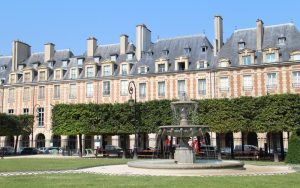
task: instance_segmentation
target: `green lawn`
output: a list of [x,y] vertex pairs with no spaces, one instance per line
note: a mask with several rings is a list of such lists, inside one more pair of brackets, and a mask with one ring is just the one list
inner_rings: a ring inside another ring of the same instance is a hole
[[178,187],[183,188],[199,188],[203,187],[208,188],[281,188],[299,188],[300,184],[300,173],[294,173],[294,174],[270,176],[257,176],[235,177],[168,177],[134,176],[109,176],[90,174],[67,174],[23,176],[4,177],[0,177],[0,188],[2,184],[6,188],[18,188],[20,187],[25,188],[30,187],[30,188],[53,187],[59,188],[60,187],[84,188],[88,187],[109,188],[123,188],[127,187],[138,188],[174,188]]
[[33,171],[56,170],[63,170],[76,169],[88,167],[98,166],[105,165],[124,164],[128,162],[129,160],[122,159],[118,159],[98,158],[97,159],[91,158],[68,158],[62,159],[58,158],[54,159],[49,159],[27,158],[21,158],[19,159],[1,159],[0,162],[0,172],[4,172],[27,171]]

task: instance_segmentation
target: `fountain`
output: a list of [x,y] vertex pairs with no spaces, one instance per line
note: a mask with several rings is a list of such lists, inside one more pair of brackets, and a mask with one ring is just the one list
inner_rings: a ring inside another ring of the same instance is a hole
[[143,168],[160,169],[201,169],[224,168],[234,168],[243,169],[244,163],[237,161],[226,161],[214,159],[210,160],[206,159],[201,159],[197,160],[194,149],[188,143],[190,139],[196,137],[200,137],[204,138],[205,133],[209,132],[209,127],[202,125],[194,125],[193,118],[198,106],[197,102],[191,101],[183,94],[179,101],[173,102],[172,101],[171,106],[173,113],[174,121],[174,125],[160,126],[159,136],[162,137],[166,136],[170,136],[178,138],[178,144],[175,151],[174,155],[174,159],[162,159],[142,160],[132,161],[127,163],[129,167]]

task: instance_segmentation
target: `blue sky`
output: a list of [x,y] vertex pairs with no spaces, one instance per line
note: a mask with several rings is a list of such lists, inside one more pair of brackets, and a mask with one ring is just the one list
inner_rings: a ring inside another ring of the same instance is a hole
[[295,25],[299,27],[300,21],[299,7],[300,3],[296,1],[287,0],[283,1],[261,1],[254,0],[250,1],[208,0],[159,0],[129,0],[125,1],[117,0],[102,1],[98,0],[28,0],[24,1],[12,0],[2,0],[0,3],[0,55],[11,55],[11,44],[13,40],[18,39],[27,43],[32,46],[32,52],[38,52],[43,51],[43,45],[48,42],[52,42],[56,45],[56,49],[70,49],[76,54],[82,54],[86,48],[86,39],[90,36],[95,36],[100,44],[105,44],[118,43],[120,34],[125,34],[129,35],[129,40],[135,42],[135,26],[143,22],[152,32],[152,41],[156,41],[158,37],[161,38],[167,38],[177,36],[198,34],[204,32],[212,42],[214,33],[213,22],[213,16],[217,14],[223,16],[224,30],[224,39],[228,38],[235,28],[242,28],[255,27],[255,22],[257,18],[261,18],[266,25],[285,23],[293,21]]

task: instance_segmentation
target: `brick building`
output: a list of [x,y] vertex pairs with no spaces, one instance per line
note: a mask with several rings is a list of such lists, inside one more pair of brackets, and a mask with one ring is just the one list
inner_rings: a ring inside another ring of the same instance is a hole
[[[265,26],[262,20],[257,19],[255,28],[240,29],[235,30],[227,41],[223,43],[223,20],[221,16],[215,16],[215,37],[212,44],[204,34],[163,39],[152,42],[151,37],[151,31],[143,24],[136,26],[136,45],[130,43],[127,35],[120,35],[120,43],[114,44],[102,45],[93,37],[87,39],[87,50],[81,55],[75,55],[69,50],[55,50],[55,45],[51,43],[44,44],[44,52],[38,53],[31,53],[31,47],[26,43],[19,41],[12,42],[12,56],[0,56],[0,107],[1,112],[12,114],[21,114],[26,113],[35,115],[33,135],[23,135],[20,139],[20,147],[31,146],[35,147],[52,146],[67,147],[75,149],[79,146],[77,136],[53,135],[51,129],[51,110],[54,105],[60,103],[121,103],[129,101],[128,84],[131,80],[135,81],[137,88],[137,100],[141,102],[156,99],[176,99],[184,92],[190,99],[223,98],[233,98],[243,96],[261,96],[270,94],[295,93],[300,92],[300,35],[294,24],[290,23],[277,25]],[[83,144],[86,148],[92,148],[104,144],[111,144],[129,148],[133,147],[134,135],[123,136],[85,135],[85,140]],[[245,138],[245,144],[251,144],[263,148],[271,141],[267,139],[267,133],[249,133]],[[231,134],[222,134],[217,138],[221,140],[221,147],[228,146],[228,138],[233,136],[235,145],[241,144],[241,132]],[[156,134],[139,135],[140,147],[154,146]],[[0,137],[1,146],[12,145],[15,137]],[[207,135],[210,144],[216,145],[216,135],[213,131]],[[284,133],[284,144],[287,148],[287,133]]]

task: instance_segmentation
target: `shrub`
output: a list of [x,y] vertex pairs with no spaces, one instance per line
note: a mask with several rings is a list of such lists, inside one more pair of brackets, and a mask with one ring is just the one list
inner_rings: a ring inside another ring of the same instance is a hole
[[289,147],[287,155],[286,160],[287,163],[296,164],[300,164],[300,140],[299,133],[298,135],[295,131],[295,133],[293,133],[289,141]]

